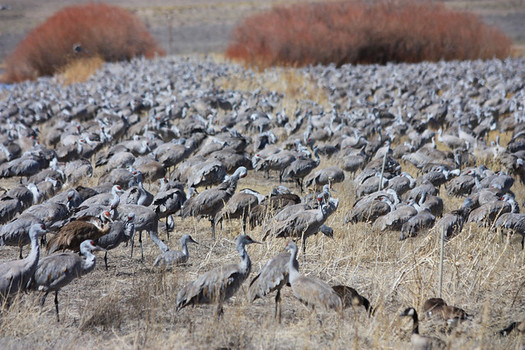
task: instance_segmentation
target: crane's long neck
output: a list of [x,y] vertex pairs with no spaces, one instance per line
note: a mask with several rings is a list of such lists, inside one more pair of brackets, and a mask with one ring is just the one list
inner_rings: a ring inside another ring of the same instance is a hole
[[82,255],[87,259],[83,260],[82,267],[82,274],[86,274],[92,271],[95,267],[96,262],[96,258],[95,256],[92,252],[88,250],[84,250],[83,252],[82,250]]
[[297,270],[298,263],[296,259],[297,255],[297,247],[294,247],[291,251],[289,263],[289,279],[290,283],[294,283],[292,282],[300,275],[298,269]]
[[35,234],[30,234],[31,246],[31,250],[29,254],[25,259],[27,265],[29,269],[29,271],[33,271],[33,274],[37,266],[39,260],[40,254],[40,248],[38,242],[38,236]]
[[116,192],[118,191],[114,190],[112,191],[113,197],[111,203],[111,205],[114,205],[115,207],[119,204],[120,200],[120,195]]
[[246,274],[249,274],[251,270],[251,261],[243,243],[237,247],[237,249],[241,258],[241,262],[240,265],[241,271]]
[[184,241],[182,245],[182,252],[184,256],[189,257],[189,252],[187,246],[187,241]]

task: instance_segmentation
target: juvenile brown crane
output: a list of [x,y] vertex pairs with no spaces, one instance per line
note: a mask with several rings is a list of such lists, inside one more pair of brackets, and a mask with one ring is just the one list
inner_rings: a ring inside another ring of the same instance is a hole
[[223,303],[232,297],[239,289],[250,273],[251,269],[251,262],[245,247],[247,244],[260,243],[255,241],[247,235],[239,235],[236,240],[236,247],[242,261],[238,264],[231,264],[219,267],[203,274],[194,281],[185,286],[177,295],[177,312],[189,305],[208,304],[217,303],[216,313],[219,320],[223,313]]
[[96,240],[110,232],[110,225],[105,224],[109,219],[111,214],[107,211],[104,211],[101,215],[102,222],[104,226],[98,226],[94,223],[89,221],[79,220],[72,221],[61,228],[56,235],[49,239],[47,247],[48,253],[51,254],[57,251],[69,249],[76,252],[80,251],[80,246],[83,241],[88,240]]

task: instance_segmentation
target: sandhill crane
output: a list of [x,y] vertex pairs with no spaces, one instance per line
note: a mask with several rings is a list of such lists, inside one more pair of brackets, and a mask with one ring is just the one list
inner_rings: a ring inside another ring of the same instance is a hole
[[[276,256],[269,260],[256,277],[252,279],[248,291],[248,300],[251,302],[255,301],[257,298],[261,298],[275,291],[277,291],[275,299],[275,318],[278,318],[279,322],[281,321],[281,290],[285,285],[289,284],[289,269],[288,265],[290,260],[290,253],[286,252],[281,252]],[[296,268],[298,271],[299,267],[297,261],[295,260]]]
[[294,296],[307,306],[311,306],[313,308],[322,308],[329,310],[342,311],[343,307],[342,301],[338,294],[326,283],[318,279],[301,275],[298,270],[297,253],[298,249],[296,244],[292,240],[286,245],[286,250],[290,251],[290,258],[288,263],[289,275],[289,280]]
[[152,205],[159,218],[166,218],[166,230],[168,239],[169,241],[169,235],[168,218],[170,217],[181,209],[187,198],[185,193],[183,189],[177,188],[165,189],[159,191],[154,198]]
[[331,166],[326,168],[318,170],[318,171],[305,177],[305,184],[307,187],[312,186],[319,188],[324,185],[329,184],[330,186],[334,183],[338,183],[343,182],[345,178],[344,173],[339,167]]
[[494,225],[494,226],[498,228],[502,228],[520,234],[522,237],[521,244],[523,250],[525,247],[525,214],[515,213],[504,213],[499,216]]
[[259,202],[263,200],[264,196],[252,190],[245,189],[233,195],[223,208],[217,214],[215,218],[215,222],[218,223],[225,219],[242,219],[242,223],[243,233],[247,232],[246,231],[246,222],[248,218],[250,209],[254,207],[259,204]]
[[116,184],[112,186],[110,193],[100,193],[89,198],[83,201],[80,205],[81,206],[101,205],[102,206],[118,205],[120,198],[124,191],[120,185]]
[[232,297],[238,290],[249,275],[251,268],[251,261],[245,249],[246,245],[254,243],[261,243],[255,241],[247,235],[239,235],[236,240],[236,247],[242,261],[238,264],[231,264],[219,267],[203,274],[194,281],[188,284],[180,290],[177,296],[177,312],[189,305],[218,303],[216,313],[219,318],[223,315],[223,303]]
[[314,151],[314,153],[316,160],[311,159],[306,157],[302,154],[298,155],[296,160],[290,164],[287,168],[284,169],[282,179],[291,179],[296,181],[302,193],[303,190],[303,179],[315,168],[320,164],[320,159],[317,148]]
[[265,198],[261,203],[255,206],[251,209],[249,219],[251,228],[263,223],[268,216],[279,211],[286,206],[290,205],[299,204],[301,201],[300,197],[294,194],[290,193],[274,193],[273,191],[269,198]]
[[420,208],[416,214],[410,218],[402,225],[401,230],[400,240],[403,240],[409,237],[413,237],[417,235],[421,229],[428,229],[434,226],[435,221],[435,217],[428,208]]
[[418,316],[416,311],[413,307],[409,307],[402,312],[400,316],[406,317],[407,316],[412,318],[413,322],[413,328],[411,338],[412,348],[418,350],[441,349],[445,349],[447,344],[440,339],[432,337],[420,335],[419,332],[419,323]]
[[139,205],[148,206],[153,202],[154,196],[144,188],[143,183],[143,174],[137,170],[133,172],[134,179],[136,179],[137,185],[129,188],[121,197],[121,201],[125,204],[135,204]]
[[448,305],[442,298],[430,298],[425,301],[423,307],[423,312],[427,317],[431,318],[436,317],[446,322],[448,326],[455,326],[460,322],[468,319],[472,319],[472,316],[466,313],[463,309],[453,306]]
[[361,295],[353,288],[348,286],[342,285],[336,285],[331,288],[338,294],[341,299],[343,304],[343,308],[351,307],[356,307],[363,306],[367,312],[369,316],[374,314],[374,310],[371,306],[369,300]]
[[[302,237],[303,253],[304,255],[306,248],[306,239],[310,236],[318,233],[321,227],[329,216],[337,210],[339,202],[337,199],[331,199],[326,203],[322,204],[318,209],[306,210],[298,212],[290,217],[286,221],[277,222],[273,225],[268,225],[263,234],[263,241],[269,236],[280,237]],[[320,196],[319,199],[323,199]]]
[[96,258],[92,252],[97,251],[104,250],[103,248],[96,246],[92,240],[86,240],[80,244],[80,254],[85,257],[85,260],[79,255],[75,253],[61,253],[50,255],[40,260],[32,278],[31,287],[33,289],[45,292],[40,304],[43,306],[48,293],[54,291],[55,293],[55,306],[57,317],[59,323],[58,293],[61,288],[67,285],[75,279],[80,277],[90,272],[95,268]]
[[269,155],[263,159],[260,153],[255,155],[252,161],[254,169],[259,170],[267,170],[265,171],[275,170],[279,172],[279,182],[282,182],[284,172],[287,167],[295,161],[298,153],[286,150],[282,150],[277,153]]
[[191,198],[186,201],[182,209],[182,218],[190,216],[199,217],[208,216],[211,224],[212,232],[212,238],[215,239],[215,218],[217,214],[224,206],[233,195],[236,189],[238,180],[246,176],[247,172],[246,167],[240,167],[229,177],[227,176],[219,187],[206,190],[196,196]]
[[133,237],[135,230],[134,224],[133,222],[135,217],[134,213],[128,213],[126,221],[116,221],[110,224],[110,228],[108,233],[95,240],[95,244],[100,247],[105,249],[104,259],[106,270],[108,270],[107,256],[108,250],[114,249],[120,245],[120,243],[129,241],[130,238]]
[[32,205],[38,204],[42,197],[37,187],[34,183],[30,183],[25,186],[21,185],[13,188],[6,192],[0,199],[1,201],[5,197],[15,198],[19,200],[21,205],[21,211],[26,209]]
[[463,225],[474,205],[474,203],[470,197],[467,197],[463,203],[461,208],[446,214],[435,223],[435,228],[438,233],[443,233],[445,238],[450,238],[454,234],[458,233],[463,229]]
[[415,204],[411,198],[407,204],[399,205],[395,210],[391,211],[385,215],[380,217],[374,222],[373,227],[378,229],[382,231],[389,230],[401,230],[403,224],[409,220],[409,219],[417,214],[417,210],[414,207]]
[[6,300],[9,296],[25,289],[31,277],[36,270],[40,255],[40,250],[37,238],[45,233],[43,224],[35,224],[30,227],[28,234],[31,242],[31,250],[28,256],[24,259],[14,261],[10,261],[0,264],[0,303]]
[[372,223],[376,221],[380,217],[385,215],[395,208],[393,204],[390,200],[387,195],[381,195],[377,198],[371,197],[365,200],[364,198],[355,203],[351,211],[346,215],[345,219],[345,223],[352,223],[363,222]]
[[[128,204],[126,205],[120,205],[117,207],[111,209],[113,219],[118,219],[122,221],[126,220],[129,215],[134,215],[134,232],[139,232],[139,240],[141,251],[141,258],[143,261],[142,231],[147,231],[152,241],[159,247],[162,252],[168,251],[169,249],[165,243],[158,237],[158,227],[159,217],[153,209],[139,205]],[[134,242],[134,234],[131,238],[131,257],[133,256]]]
[[464,174],[457,177],[448,182],[445,187],[449,195],[458,196],[466,195],[470,194],[476,183],[476,179],[479,175],[474,171],[469,170]]
[[182,251],[171,250],[164,252],[156,258],[155,262],[154,262],[153,266],[164,266],[177,265],[186,263],[189,258],[189,253],[187,243],[193,243],[198,244],[190,235],[186,234],[180,238],[180,242],[182,249]]
[[19,251],[19,258],[22,259],[22,251],[24,246],[30,243],[30,238],[28,234],[31,227],[36,224],[40,225],[44,224],[42,220],[35,216],[31,214],[24,212],[18,217],[9,223],[2,226],[0,230],[0,246],[8,245],[9,246],[18,246],[20,250]]
[[512,207],[502,196],[501,200],[492,201],[485,204],[471,211],[468,217],[467,223],[475,222],[479,225],[489,226],[496,220],[498,216],[504,213],[508,213],[512,211]]
[[18,213],[22,211],[22,204],[19,199],[9,196],[3,195],[0,199],[0,224],[4,224],[8,222],[15,217]]
[[47,245],[48,254],[51,254],[57,251],[69,249],[78,252],[80,249],[80,244],[86,240],[95,240],[108,233],[110,229],[110,225],[105,223],[110,220],[110,214],[107,210],[100,214],[100,216],[103,226],[99,226],[92,222],[83,220],[75,220],[68,223],[59,230],[56,235],[50,238]]

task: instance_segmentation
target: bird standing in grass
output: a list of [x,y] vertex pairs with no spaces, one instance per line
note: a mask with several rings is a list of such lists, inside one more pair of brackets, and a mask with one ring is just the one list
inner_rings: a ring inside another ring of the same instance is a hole
[[0,264],[0,302],[2,302],[10,296],[20,291],[25,289],[28,282],[36,270],[40,255],[40,250],[38,242],[38,237],[44,234],[44,225],[38,224],[33,224],[29,230],[29,235],[31,243],[31,250],[27,257],[20,260],[10,261]]
[[342,301],[338,294],[326,283],[318,279],[301,275],[298,270],[297,253],[298,249],[296,244],[292,240],[286,245],[286,250],[289,250],[291,254],[288,264],[289,272],[289,280],[295,297],[307,306],[310,306],[315,309],[322,308],[329,310],[341,311],[343,307]]
[[180,238],[180,242],[182,247],[182,251],[170,250],[163,253],[157,257],[153,265],[156,266],[164,266],[177,265],[186,263],[189,258],[189,253],[187,245],[188,242],[198,244],[190,235],[186,234]]
[[[280,324],[281,319],[281,290],[285,285],[289,284],[289,269],[290,253],[286,252],[281,252],[276,256],[269,260],[258,275],[251,281],[248,291],[248,300],[251,302],[255,301],[257,298],[261,298],[275,291],[277,291],[275,299],[275,318],[278,318]],[[294,267],[298,270],[298,264],[295,260],[296,266]]]
[[80,244],[80,252],[84,259],[79,255],[75,253],[61,253],[50,255],[40,260],[37,267],[31,282],[31,288],[45,292],[40,304],[43,306],[48,293],[54,291],[55,293],[55,304],[57,319],[59,323],[58,293],[61,288],[69,284],[76,278],[78,278],[90,272],[95,268],[96,258],[92,251],[105,250],[95,245],[94,241],[90,240],[86,240]]
[[194,281],[186,285],[177,295],[177,312],[189,305],[208,304],[217,303],[217,308],[216,313],[219,320],[223,313],[223,303],[232,297],[239,289],[250,273],[251,269],[251,261],[245,249],[246,245],[254,243],[261,243],[255,241],[247,235],[239,235],[236,240],[236,247],[241,258],[241,262],[237,264],[231,264],[219,267],[203,274]]

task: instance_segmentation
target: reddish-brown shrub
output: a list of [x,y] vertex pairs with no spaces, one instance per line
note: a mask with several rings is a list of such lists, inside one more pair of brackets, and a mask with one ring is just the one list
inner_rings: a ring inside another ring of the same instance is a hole
[[300,4],[287,7],[277,7],[267,12],[249,17],[234,29],[226,55],[231,58],[243,60],[251,64],[268,65],[282,64],[291,65],[363,63],[411,62],[449,60],[486,59],[495,57],[504,58],[510,54],[510,40],[498,29],[485,24],[473,14],[452,11],[447,9],[441,4],[432,1],[400,0],[402,1],[350,2],[334,2],[311,4]]
[[[126,10],[119,7],[98,3],[65,8],[55,14],[29,33],[24,40],[20,42],[13,53],[6,58],[6,69],[4,75],[4,81],[13,82],[36,78],[43,75],[52,75],[76,57],[99,56],[108,61],[128,60],[135,56],[144,56],[150,58],[156,55],[164,55],[164,51],[158,47],[142,22],[135,16]],[[80,44],[83,51],[78,53],[74,52],[73,47],[76,43]]]

